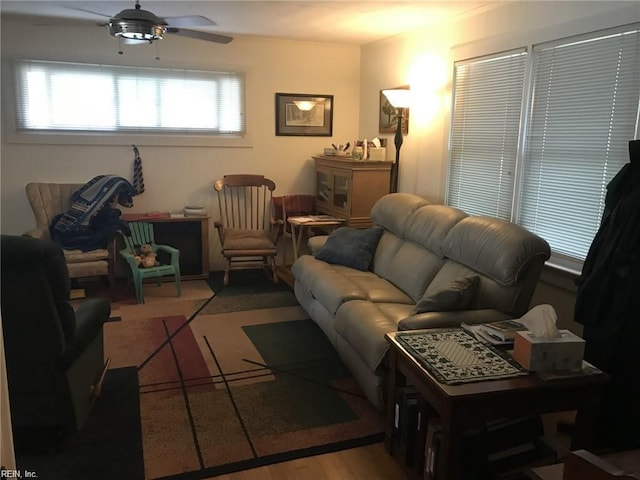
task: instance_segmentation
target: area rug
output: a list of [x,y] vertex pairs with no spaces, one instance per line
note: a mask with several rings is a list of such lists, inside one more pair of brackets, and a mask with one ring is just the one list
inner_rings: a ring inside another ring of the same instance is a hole
[[121,321],[109,323],[105,332],[108,351],[115,367],[136,366],[138,375],[140,419],[144,462],[144,479],[200,479],[275,462],[362,445],[383,440],[383,415],[367,401],[322,332],[307,316],[287,286],[264,282],[259,275],[232,275],[230,286],[222,288],[217,277],[208,283],[217,294],[212,298],[192,301],[193,313],[187,314],[172,304],[122,307]]

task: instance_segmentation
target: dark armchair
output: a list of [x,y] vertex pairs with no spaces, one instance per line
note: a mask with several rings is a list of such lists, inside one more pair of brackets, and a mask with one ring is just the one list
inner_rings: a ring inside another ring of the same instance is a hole
[[[8,386],[14,437],[28,440],[30,432],[50,431],[57,436],[80,429],[88,416],[94,400],[100,392],[102,379],[109,363],[104,360],[103,341],[103,325],[110,315],[110,303],[103,299],[91,299],[80,304],[75,311],[69,302],[70,282],[67,267],[62,249],[52,242],[28,237],[2,235],[0,240],[1,268],[1,310],[5,349]],[[21,446],[16,439],[16,448]]]

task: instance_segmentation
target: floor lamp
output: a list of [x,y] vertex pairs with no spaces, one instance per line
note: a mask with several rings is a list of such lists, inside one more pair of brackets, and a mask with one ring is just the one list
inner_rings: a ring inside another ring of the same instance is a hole
[[391,168],[390,189],[390,193],[394,193],[397,192],[398,177],[400,158],[400,150],[403,143],[403,126],[406,108],[409,108],[409,103],[410,89],[389,89],[382,92],[386,97],[389,102],[396,110],[396,130],[394,140],[396,151],[395,161]]

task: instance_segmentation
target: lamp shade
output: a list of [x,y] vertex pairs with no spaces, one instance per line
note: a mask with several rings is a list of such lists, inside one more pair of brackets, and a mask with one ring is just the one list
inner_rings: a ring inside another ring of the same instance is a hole
[[410,105],[410,89],[389,89],[387,90],[383,90],[382,92],[388,100],[391,105],[396,108],[408,108]]

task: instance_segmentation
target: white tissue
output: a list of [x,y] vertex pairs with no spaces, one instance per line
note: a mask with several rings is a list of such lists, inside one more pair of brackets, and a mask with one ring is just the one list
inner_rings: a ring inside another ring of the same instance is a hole
[[548,304],[536,305],[523,316],[516,321],[521,322],[528,330],[532,332],[533,336],[540,338],[559,338],[561,335],[556,325],[557,315],[553,306]]

